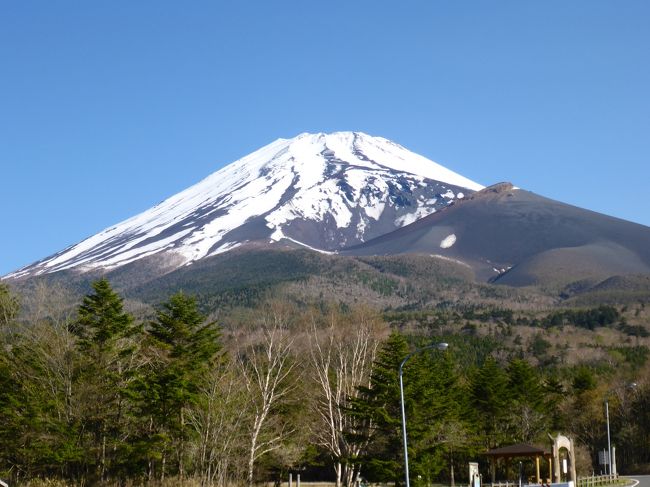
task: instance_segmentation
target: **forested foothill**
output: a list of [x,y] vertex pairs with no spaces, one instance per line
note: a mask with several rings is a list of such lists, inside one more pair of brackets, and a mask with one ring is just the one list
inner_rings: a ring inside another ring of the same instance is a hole
[[[156,306],[122,296],[107,279],[99,279],[81,295],[54,284],[38,283],[27,292],[0,283],[0,477],[16,485],[250,485],[287,479],[289,473],[300,474],[304,481],[328,481],[349,487],[359,477],[373,483],[403,483],[403,463],[397,367],[408,353],[433,342],[449,342],[449,350],[418,353],[405,366],[404,379],[412,482],[416,486],[443,483],[467,484],[467,461],[477,461],[487,479],[487,460],[480,454],[491,448],[522,442],[548,447],[548,434],[560,432],[576,439],[578,475],[599,474],[598,454],[607,444],[604,401],[609,403],[611,434],[620,473],[647,471],[650,465],[650,308],[642,301],[575,307],[520,306],[514,294],[511,304],[451,300],[408,306],[380,306],[299,293],[300,284],[290,284],[294,292],[280,295],[259,289],[242,300],[233,300],[233,290],[209,296],[173,291]],[[379,295],[390,294],[402,284],[359,273],[359,281],[367,280]],[[516,478],[501,467],[499,478]],[[531,476],[535,466],[524,461],[524,467]]]

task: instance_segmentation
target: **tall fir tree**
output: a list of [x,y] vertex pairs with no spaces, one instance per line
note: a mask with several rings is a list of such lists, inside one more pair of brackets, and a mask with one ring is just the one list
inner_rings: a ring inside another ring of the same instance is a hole
[[[151,418],[147,453],[149,460],[149,475],[153,476],[153,464],[158,463],[159,477],[163,478],[170,469],[184,476],[187,451],[187,442],[193,431],[186,419],[186,409],[197,401],[200,389],[212,369],[216,366],[221,349],[220,334],[216,322],[207,322],[206,317],[198,311],[195,298],[186,295],[181,292],[174,295],[162,307],[148,329],[152,359],[148,373],[140,379],[143,412]],[[175,463],[170,467],[169,462]]]
[[483,365],[472,373],[470,380],[470,389],[469,393],[471,409],[473,413],[476,431],[484,448],[491,448],[501,445],[505,438],[504,432],[501,426],[507,413],[508,385],[508,378],[503,369],[492,356],[488,356]]
[[454,439],[448,437],[445,433],[448,424],[460,422],[460,394],[453,356],[450,352],[425,351],[412,357],[404,374],[406,410],[408,421],[409,451],[411,474],[415,484],[421,482],[429,484],[448,466],[449,450]]
[[[402,450],[400,399],[398,372],[400,363],[408,353],[408,344],[401,334],[394,332],[388,338],[380,349],[374,363],[369,387],[361,386],[359,397],[351,401],[350,414],[363,420],[367,426],[366,434],[368,444],[366,454],[361,457],[362,463],[361,473],[372,481],[401,483],[403,479],[403,455],[399,454]],[[358,441],[366,441],[366,438],[359,438]]]
[[541,378],[537,372],[527,360],[516,358],[510,361],[507,367],[508,385],[509,396],[511,400],[520,403],[528,404],[531,408],[536,409],[542,408],[544,399],[543,383]]
[[136,352],[140,327],[135,325],[133,317],[123,309],[123,301],[105,278],[93,283],[93,293],[86,296],[79,308],[75,331],[79,338],[78,347],[81,353],[77,390],[80,397],[84,398],[80,420],[82,424],[81,431],[88,435],[86,442],[86,450],[90,455],[86,467],[100,480],[105,480],[110,476],[117,475],[121,468],[120,464],[126,460],[124,447],[128,445],[129,432],[128,421],[129,406],[128,392],[137,364]]
[[[463,408],[461,404],[462,394],[453,356],[448,353],[423,350],[406,363],[403,370],[405,407],[407,423],[410,475],[413,484],[430,484],[453,460],[452,450],[464,447],[464,443],[446,434],[452,424],[455,432],[466,433],[461,418]],[[362,471],[371,481],[394,482],[400,485],[404,482],[404,464],[399,382],[399,366],[410,351],[404,336],[394,332],[383,345],[374,364],[370,387],[360,389],[360,397],[352,402],[350,414],[365,417],[369,427],[369,444]]]
[[550,421],[546,414],[544,391],[542,378],[535,368],[531,366],[529,362],[523,359],[515,358],[510,361],[506,369],[507,377],[507,385],[509,400],[509,417],[507,430],[509,431],[511,441],[530,443],[536,440],[550,425]]

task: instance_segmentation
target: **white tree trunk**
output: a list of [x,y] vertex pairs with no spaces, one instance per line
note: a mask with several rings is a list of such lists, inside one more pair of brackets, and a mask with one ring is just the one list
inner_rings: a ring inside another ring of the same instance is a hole
[[290,380],[290,376],[296,364],[290,360],[292,342],[289,337],[288,332],[283,328],[281,320],[276,316],[272,327],[264,329],[264,340],[260,347],[251,346],[247,351],[250,358],[242,365],[242,369],[253,410],[248,453],[248,463],[247,482],[250,487],[253,483],[255,462],[263,455],[280,447],[283,441],[293,430],[287,430],[285,425],[273,425],[269,427],[269,417],[273,410],[286,399],[295,386],[295,382]]
[[350,443],[345,433],[358,430],[363,426],[345,412],[350,400],[358,396],[358,386],[369,385],[372,366],[379,343],[377,327],[371,318],[361,313],[355,317],[357,322],[352,325],[348,323],[339,323],[336,316],[332,316],[329,328],[323,332],[313,328],[310,351],[314,373],[320,392],[317,407],[320,420],[313,431],[319,445],[325,449],[335,459],[334,468],[338,487],[342,485],[349,487],[354,481],[356,471],[354,461],[365,448],[365,443]]
[[237,457],[241,458],[241,433],[246,412],[246,400],[237,365],[229,363],[213,371],[208,383],[201,393],[203,400],[196,406],[188,411],[187,420],[197,432],[200,439],[198,465],[198,473],[201,478],[201,485],[206,486],[215,485],[223,486],[236,483],[242,478],[234,478],[234,473],[229,471],[232,462],[237,462]]

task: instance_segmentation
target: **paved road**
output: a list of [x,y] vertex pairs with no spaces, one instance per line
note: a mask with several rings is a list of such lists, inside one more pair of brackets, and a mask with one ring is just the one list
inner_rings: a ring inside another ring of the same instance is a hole
[[638,486],[635,487],[650,487],[650,475],[626,475],[624,476],[637,481],[638,481]]

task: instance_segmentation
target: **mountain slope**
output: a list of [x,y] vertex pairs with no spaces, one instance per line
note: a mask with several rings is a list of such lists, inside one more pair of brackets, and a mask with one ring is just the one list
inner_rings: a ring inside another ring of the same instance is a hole
[[73,269],[77,271],[108,270],[155,255],[159,266],[171,269],[224,252],[248,242],[290,242],[321,250],[330,251],[357,244],[394,230],[442,208],[455,200],[483,187],[386,139],[353,132],[338,132],[331,134],[302,134],[291,140],[280,139],[216,172],[197,184],[167,199],[151,209],[101,232],[48,258],[12,273],[8,277],[22,277]]
[[536,284],[564,284],[581,279],[601,279],[615,275],[639,274],[650,273],[650,228],[555,201],[515,188],[507,183],[487,188],[443,210],[384,236],[346,250],[345,255],[391,255],[403,253],[431,254],[437,257],[456,260],[472,267],[480,278],[517,286]]
[[[485,188],[386,139],[353,132],[340,132],[331,134],[303,134],[288,140],[280,139],[210,175],[206,179],[134,217],[101,232],[61,252],[7,276],[16,279],[48,274],[93,276],[110,274],[128,288],[148,287],[155,281],[164,286],[183,285],[198,278],[207,284],[226,262],[233,270],[252,258],[256,263],[253,267],[273,281],[284,281],[282,263],[293,262],[284,255],[264,251],[303,248],[355,257],[416,254],[433,257],[459,273],[473,276],[478,281],[489,281],[514,286],[541,285],[555,289],[561,295],[576,295],[613,276],[650,275],[650,228],[554,201],[503,183]],[[237,248],[242,250],[236,260],[209,259]],[[263,264],[260,255],[276,256],[279,262]],[[243,277],[235,272],[229,279],[236,287]],[[320,266],[307,272],[309,276],[322,274]],[[611,285],[629,280],[610,280]]]

